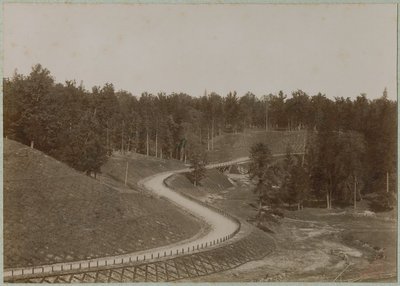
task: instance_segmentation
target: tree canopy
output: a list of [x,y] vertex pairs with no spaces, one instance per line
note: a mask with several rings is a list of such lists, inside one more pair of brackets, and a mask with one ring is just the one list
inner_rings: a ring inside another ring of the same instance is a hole
[[[201,150],[210,150],[214,148],[214,138],[225,132],[241,132],[245,129],[254,128],[265,129],[267,123],[270,130],[306,130],[320,134],[317,146],[312,153],[319,158],[335,157],[337,146],[345,145],[347,149],[358,148],[363,145],[362,165],[365,188],[371,191],[380,190],[386,186],[387,177],[390,179],[390,190],[394,192],[396,173],[397,128],[396,102],[388,100],[386,89],[379,99],[369,100],[363,93],[354,99],[338,97],[333,100],[322,94],[310,95],[301,90],[296,90],[290,96],[279,90],[277,94],[257,95],[250,92],[239,96],[234,90],[226,95],[220,95],[214,92],[205,92],[203,96],[194,97],[184,93],[154,94],[144,92],[138,96],[126,91],[117,89],[110,83],[100,86],[92,87],[90,91],[75,81],[56,83],[49,70],[38,64],[33,67],[29,75],[14,74],[11,78],[3,78],[4,136],[34,147],[84,172],[98,172],[101,165],[113,151],[125,152],[130,151],[163,158],[190,159],[194,154],[191,149],[198,145]],[[363,143],[351,142],[358,146],[346,145],[344,136],[337,135],[350,133],[359,134],[364,139]],[[327,171],[333,168],[327,165],[315,171],[314,176],[329,176]],[[346,168],[353,167],[352,174],[360,173],[356,166],[347,164]],[[344,162],[349,158],[342,155]]]

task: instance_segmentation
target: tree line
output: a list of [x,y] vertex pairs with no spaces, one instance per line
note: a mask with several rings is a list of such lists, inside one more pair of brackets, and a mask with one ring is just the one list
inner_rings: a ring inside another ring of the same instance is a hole
[[310,101],[318,102],[317,108],[310,112],[308,118],[318,118],[313,124],[307,124],[307,115],[297,117],[294,121],[309,127],[308,132],[305,155],[293,155],[289,145],[286,156],[281,165],[277,166],[270,153],[268,146],[262,143],[255,144],[250,151],[251,156],[250,177],[256,180],[255,192],[259,194],[260,208],[262,204],[272,205],[281,203],[296,204],[300,210],[304,204],[313,201],[326,199],[326,208],[332,208],[333,202],[343,205],[353,204],[355,209],[358,201],[362,200],[362,196],[369,193],[377,193],[373,203],[376,210],[388,210],[396,203],[397,183],[397,103],[389,100],[385,89],[381,97],[372,101],[367,99],[365,95],[360,95],[354,100],[337,98],[333,101],[319,95],[312,97]]
[[56,83],[49,70],[39,64],[34,66],[29,75],[15,73],[11,78],[3,78],[4,136],[34,147],[68,164],[76,169],[90,174],[99,172],[101,167],[113,151],[128,152],[135,152],[161,158],[171,158],[182,160],[199,157],[198,152],[214,149],[214,137],[227,132],[241,132],[245,129],[260,128],[267,130],[295,130],[304,129],[316,134],[322,148],[330,148],[328,144],[333,144],[328,134],[346,134],[350,132],[360,135],[366,154],[362,156],[362,165],[369,170],[370,180],[378,185],[386,179],[387,173],[394,174],[397,141],[396,136],[396,102],[389,100],[385,91],[381,98],[369,101],[364,93],[354,99],[339,97],[332,100],[321,94],[311,96],[300,90],[294,91],[289,97],[281,91],[276,94],[257,96],[250,92],[240,96],[234,91],[222,96],[212,91],[199,97],[194,97],[184,93],[163,93],[153,94],[145,92],[139,96],[123,90],[116,90],[112,83],[108,83],[101,87],[96,85],[89,91],[81,84],[71,81]]

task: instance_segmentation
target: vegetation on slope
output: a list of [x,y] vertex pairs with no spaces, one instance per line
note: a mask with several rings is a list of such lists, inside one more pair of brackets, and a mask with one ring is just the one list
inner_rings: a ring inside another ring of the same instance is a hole
[[168,244],[193,236],[200,230],[200,224],[194,218],[183,213],[167,202],[138,194],[130,193],[120,193],[76,171],[46,155],[25,145],[6,139],[4,143],[4,187],[3,191],[4,201],[4,267],[16,267],[48,264],[57,262],[72,261],[132,252]]
[[194,186],[186,174],[176,174],[167,179],[166,182],[167,185],[175,190],[183,192],[190,195],[198,198],[202,198],[206,197],[210,194],[217,194],[233,186],[227,177],[222,173],[215,169],[209,169],[205,171],[205,177],[201,180],[197,186]]
[[243,133],[231,134],[225,134],[216,138],[214,145],[214,150],[210,150],[207,154],[210,162],[225,161],[242,157],[246,157],[250,155],[250,147],[257,143],[263,143],[267,145],[273,154],[285,154],[287,146],[290,146],[294,153],[299,153],[304,152],[306,142],[307,132],[303,130],[301,131],[274,131],[266,132],[262,130],[255,131],[253,130],[247,130]]
[[142,179],[155,174],[166,171],[186,168],[186,166],[181,162],[177,160],[167,160],[150,157],[135,153],[131,153],[123,155],[115,153],[102,167],[102,173],[104,177],[109,177],[122,183],[125,183],[125,177],[128,163],[127,185],[133,189],[137,189],[137,183]]

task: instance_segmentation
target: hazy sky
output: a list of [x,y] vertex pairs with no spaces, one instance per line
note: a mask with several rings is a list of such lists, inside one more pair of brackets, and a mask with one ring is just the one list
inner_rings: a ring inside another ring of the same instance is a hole
[[311,95],[321,91],[331,98],[335,96],[354,97],[364,92],[371,98],[381,97],[383,89],[387,86],[390,99],[396,99],[396,67],[397,27],[396,5],[185,5],[60,4],[5,4],[4,12],[4,75],[9,78],[16,68],[19,73],[28,74],[33,64],[40,63],[50,70],[58,83],[70,79],[82,80],[85,87],[90,90],[92,86],[112,82],[116,89],[124,89],[138,95],[142,92],[186,92],[195,96],[202,95],[205,89],[224,95],[230,91],[236,90],[240,96],[250,90],[258,96],[283,90],[286,94],[300,88]]

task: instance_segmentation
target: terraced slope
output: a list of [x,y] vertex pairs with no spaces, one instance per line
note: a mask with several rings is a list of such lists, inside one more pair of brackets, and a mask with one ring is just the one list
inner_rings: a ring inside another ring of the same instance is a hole
[[122,254],[169,244],[191,237],[198,233],[201,227],[200,222],[184,213],[168,202],[134,193],[120,193],[109,187],[70,168],[64,164],[38,151],[13,141],[4,139],[4,187],[3,191],[4,201],[4,268],[49,264]]

